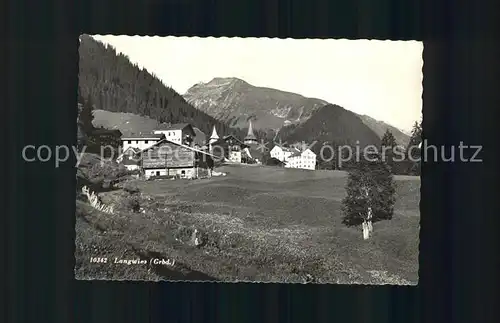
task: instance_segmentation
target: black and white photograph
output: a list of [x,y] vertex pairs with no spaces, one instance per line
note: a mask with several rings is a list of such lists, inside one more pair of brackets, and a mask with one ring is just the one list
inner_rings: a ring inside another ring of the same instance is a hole
[[420,171],[422,159],[422,94],[423,42],[413,41],[328,39],[179,37],[178,36],[80,35],[76,170],[75,278],[80,280],[201,281],[221,282],[401,285],[418,285],[420,217]]

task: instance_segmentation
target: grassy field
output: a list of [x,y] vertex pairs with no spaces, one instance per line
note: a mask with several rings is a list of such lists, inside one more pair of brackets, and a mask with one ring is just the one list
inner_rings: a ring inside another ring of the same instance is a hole
[[[176,180],[136,181],[129,183],[141,191],[136,197],[144,212],[132,213],[125,207],[119,208],[131,195],[121,189],[100,194],[103,202],[117,205],[118,213],[114,215],[105,215],[89,208],[85,202],[77,201],[77,278],[171,280],[199,280],[301,282],[310,281],[322,283],[395,284],[416,284],[418,280],[419,222],[420,179],[416,177],[396,177],[397,193],[395,212],[392,221],[375,222],[373,236],[367,241],[362,240],[361,228],[349,228],[341,223],[341,201],[345,194],[346,173],[337,171],[312,171],[255,166],[222,166],[216,171],[225,172],[227,176],[193,180]],[[177,262],[172,266],[119,266],[112,264],[88,264],[87,257],[101,255],[148,259],[153,256],[173,259]],[[202,232],[205,245],[197,247],[189,243],[189,237],[195,228]]]

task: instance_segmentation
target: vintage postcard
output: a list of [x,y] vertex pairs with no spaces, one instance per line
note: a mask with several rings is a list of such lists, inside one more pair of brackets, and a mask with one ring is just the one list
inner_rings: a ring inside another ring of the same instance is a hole
[[81,35],[79,53],[78,122],[75,274],[78,280],[193,281],[418,285],[420,212],[420,188],[423,43],[415,41],[341,40],[241,38],[157,37],[103,35]]

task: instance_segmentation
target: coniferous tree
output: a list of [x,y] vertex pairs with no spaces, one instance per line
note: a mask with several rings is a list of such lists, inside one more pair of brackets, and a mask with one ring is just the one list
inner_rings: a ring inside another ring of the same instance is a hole
[[82,147],[86,144],[87,136],[84,130],[83,124],[81,119],[80,117],[85,103],[85,99],[84,99],[80,90],[78,92],[78,96],[77,103],[78,109],[77,114],[78,112],[77,121],[77,147],[79,151],[80,151]]
[[421,122],[415,122],[411,134],[409,142],[407,149],[407,158],[409,166],[408,173],[410,175],[420,175],[420,171],[421,161],[420,162],[421,154],[421,150],[419,146],[422,142],[422,127]]
[[381,139],[381,151],[383,158],[383,159],[389,167],[390,171],[394,174],[396,170],[395,163],[395,151],[397,148],[397,143],[395,138],[388,128]]
[[346,188],[347,196],[342,200],[343,208],[343,223],[349,226],[355,226],[362,225],[364,239],[368,238],[369,234],[372,230],[372,222],[392,219],[395,200],[395,184],[391,173],[388,166],[379,158],[369,160],[362,158],[349,170]]
[[88,95],[86,100],[84,100],[83,107],[81,111],[79,116],[79,120],[82,126],[82,129],[86,135],[90,135],[91,134],[93,129],[94,129],[92,122],[94,118],[93,113],[93,103],[92,96]]
[[79,85],[85,95],[91,94],[93,102],[99,102],[99,109],[114,112],[124,112],[147,116],[155,120],[171,123],[190,123],[205,133],[209,133],[214,125],[226,135],[232,134],[243,139],[246,133],[239,129],[229,129],[221,122],[197,109],[186,101],[182,96],[166,85],[156,76],[130,62],[127,56],[122,54],[117,54],[115,49],[100,42],[87,35],[82,35],[79,49],[80,54],[79,75]]

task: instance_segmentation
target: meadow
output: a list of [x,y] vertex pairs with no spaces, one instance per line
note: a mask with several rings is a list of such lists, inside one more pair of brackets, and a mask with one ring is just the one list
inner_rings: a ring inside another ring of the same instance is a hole
[[[139,192],[131,194],[122,189],[99,193],[103,202],[119,206],[115,215],[106,215],[92,209],[83,201],[77,201],[77,224],[76,277],[82,279],[210,280],[225,281],[289,282],[294,283],[308,282],[352,284],[418,284],[418,273],[420,177],[395,176],[397,197],[393,219],[375,223],[372,237],[365,241],[360,228],[347,227],[342,224],[341,202],[345,194],[346,173],[339,171],[312,171],[259,166],[225,165],[215,170],[228,176],[189,180],[154,180],[150,181],[132,180],[126,183]],[[86,260],[92,253],[92,248],[99,250],[100,254],[147,258],[153,256],[175,259],[176,265],[169,267],[126,267],[109,264],[89,264]],[[188,241],[195,228],[203,233],[203,246],[196,246]],[[124,206],[133,194],[142,211],[134,213]]]

